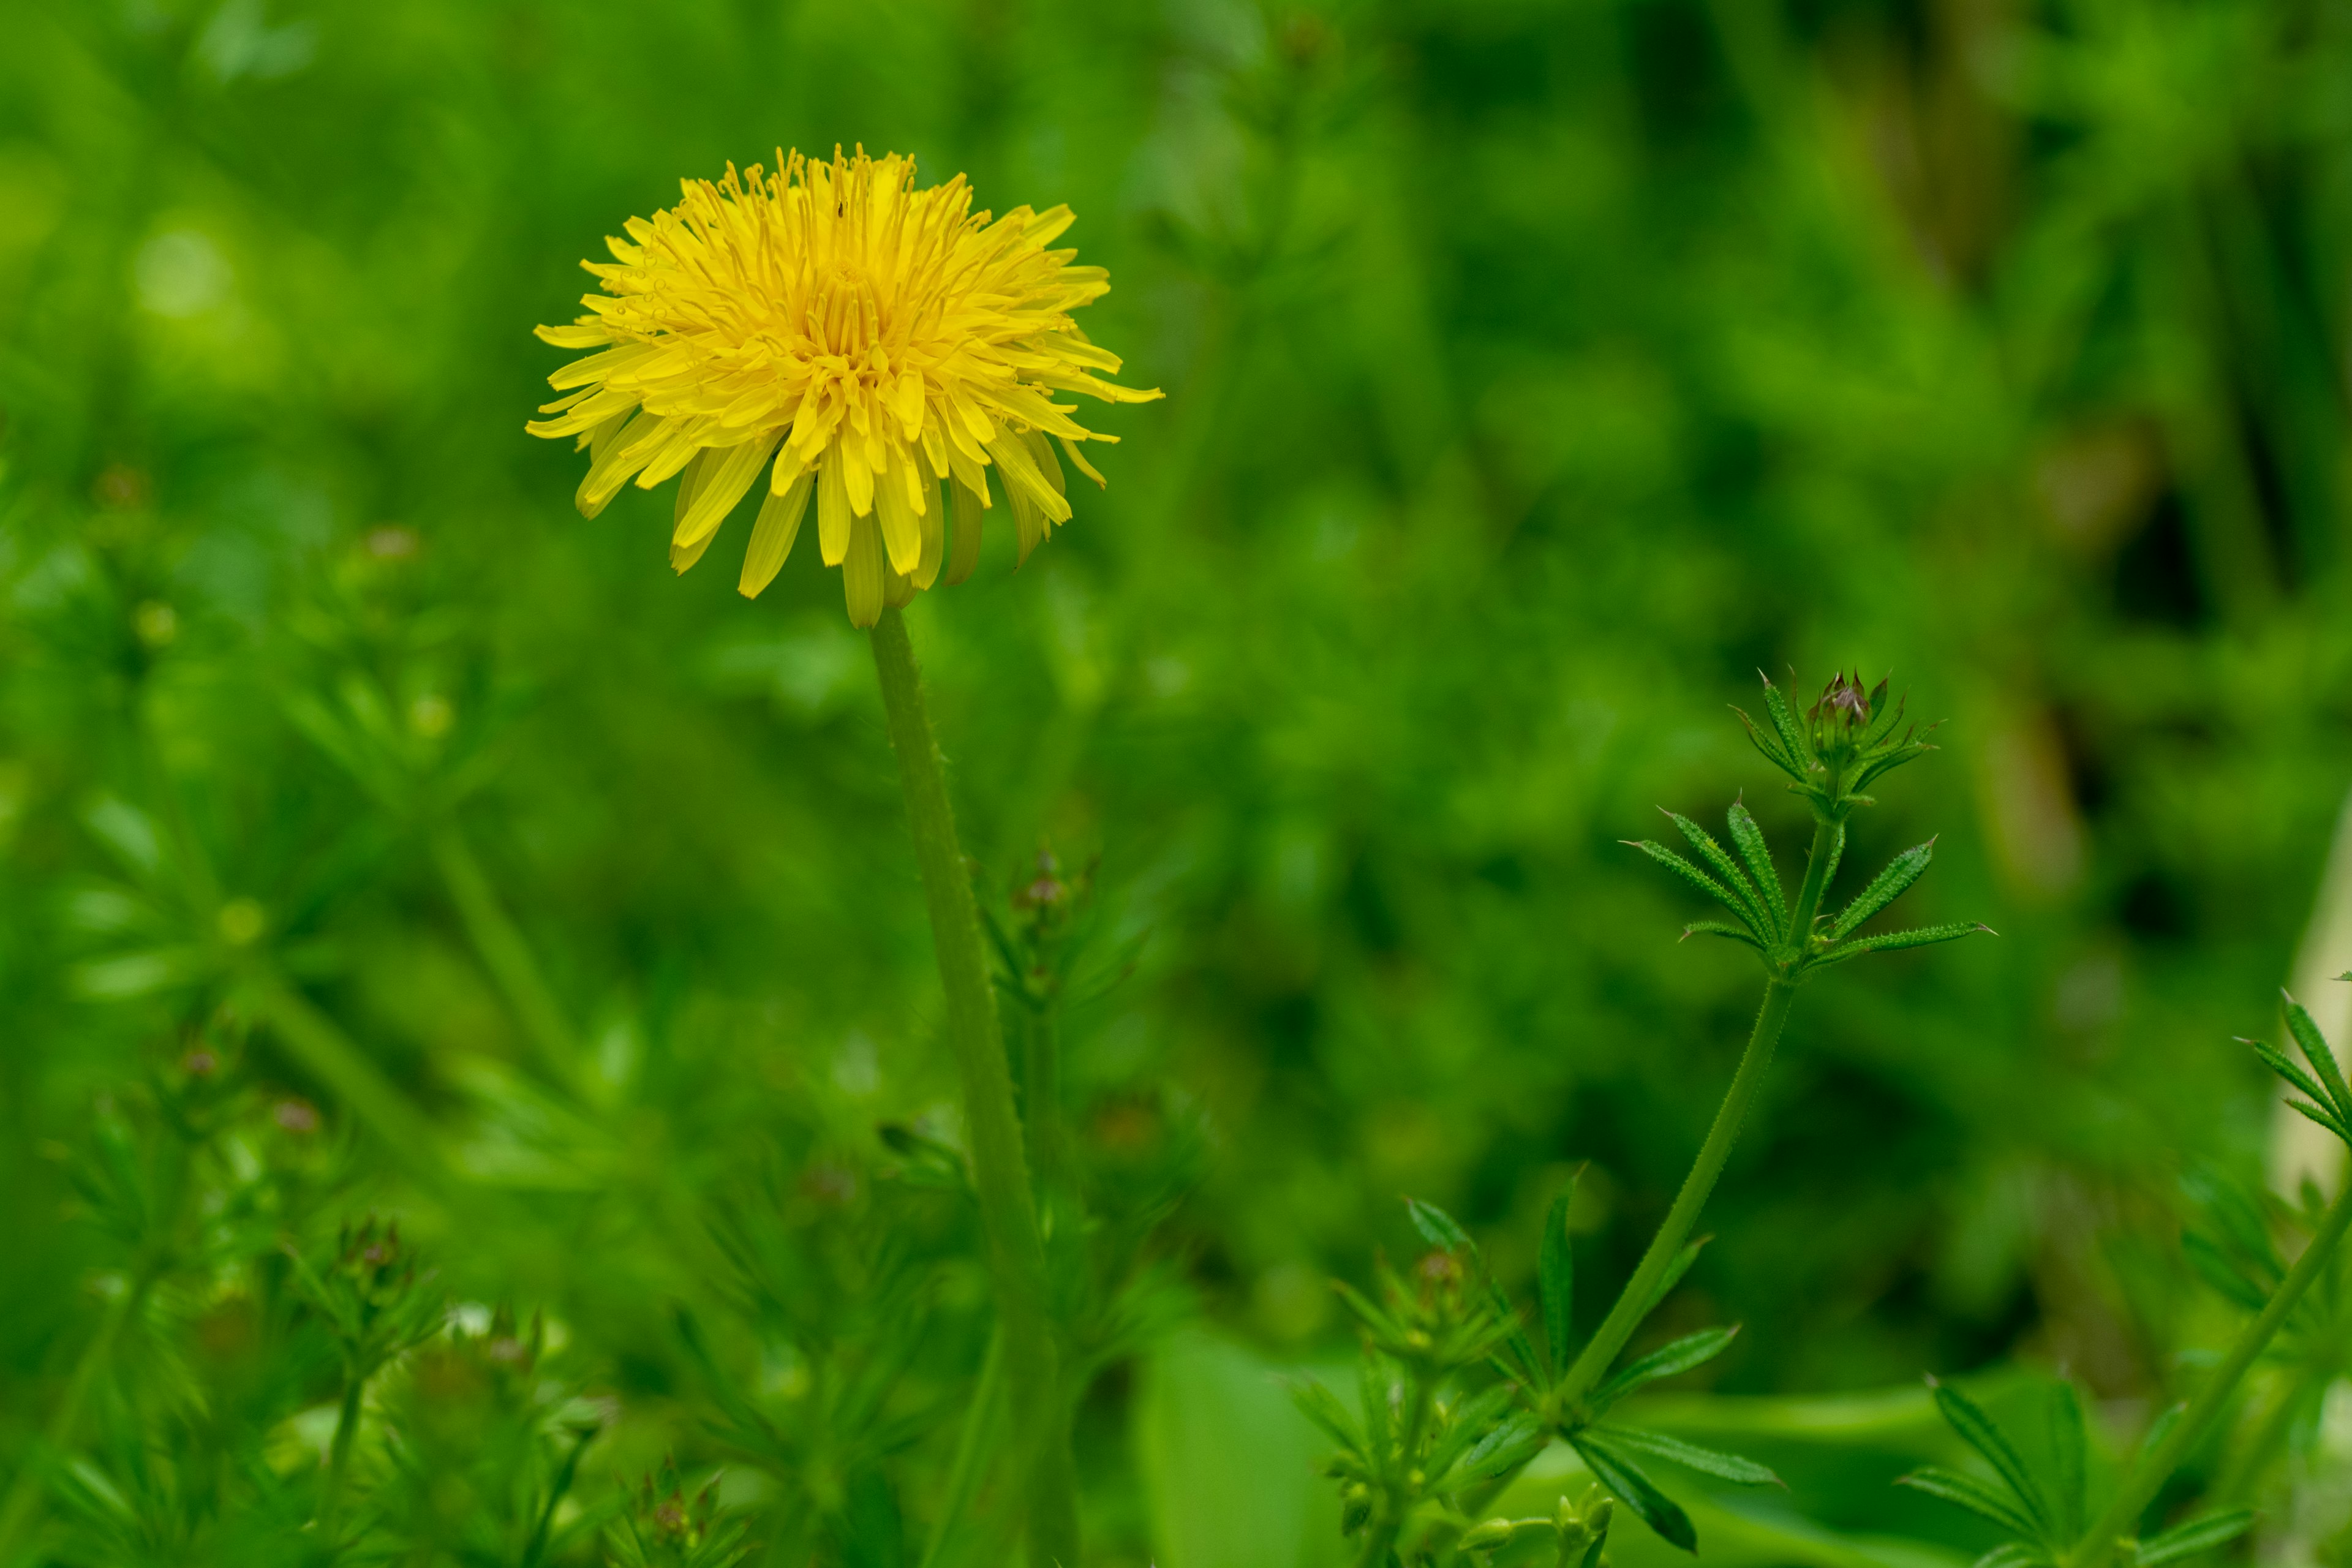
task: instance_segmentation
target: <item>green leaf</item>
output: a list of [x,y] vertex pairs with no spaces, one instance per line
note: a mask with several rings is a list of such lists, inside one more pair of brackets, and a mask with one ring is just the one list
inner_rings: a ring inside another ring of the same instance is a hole
[[1619,1448],[1660,1458],[1741,1485],[1785,1487],[1785,1483],[1769,1468],[1744,1458],[1704,1447],[1664,1433],[1643,1429],[1612,1426],[1596,1429],[1607,1442]]
[[1905,702],[1891,698],[1889,679],[1883,679],[1870,695],[1870,721],[1858,739],[1858,744],[1865,751],[1873,749],[1887,739],[1902,719]]
[[1461,1399],[1447,1413],[1444,1426],[1423,1459],[1423,1468],[1433,1485],[1444,1478],[1457,1457],[1495,1430],[1498,1420],[1517,1396],[1517,1389],[1507,1383],[1499,1383]]
[[1898,951],[1953,941],[1979,933],[1996,934],[1991,928],[1979,922],[1958,922],[1851,940],[1813,961],[1808,967],[1818,967],[1873,952]]
[[1664,1540],[1696,1556],[1697,1543],[1695,1529],[1684,1510],[1663,1494],[1633,1461],[1618,1454],[1587,1430],[1570,1436],[1569,1441],[1597,1479]]
[[2322,1103],[2335,1112],[2339,1121],[2352,1120],[2352,1089],[2348,1089],[2335,1057],[2309,1013],[2282,989],[2289,1029],[2328,1092]]
[[1333,1287],[1343,1301],[1378,1338],[1394,1340],[1400,1336],[1401,1331],[1389,1315],[1353,1287],[1342,1280],[1334,1280]]
[[2209,1550],[2236,1538],[2250,1527],[2255,1516],[2252,1510],[2236,1510],[2185,1523],[2138,1543],[2135,1560],[2138,1568],[2151,1568]]
[[1968,1510],[2022,1537],[2037,1538],[2042,1532],[2007,1496],[1970,1476],[1937,1467],[1926,1467],[1900,1478],[1895,1484],[1920,1491]]
[[1843,939],[1896,899],[1922,876],[1932,859],[1933,838],[1899,854],[1837,917],[1829,933],[1833,939]]
[[2053,1561],[2046,1552],[2023,1542],[2012,1542],[1997,1546],[1976,1560],[1970,1568],[2038,1568]]
[[1768,941],[1776,939],[1781,922],[1768,912],[1752,882],[1725,848],[1696,823],[1678,814],[1661,808],[1741,904],[1737,911],[1759,936]]
[[2221,1295],[2246,1310],[2260,1313],[2267,1304],[2268,1294],[2261,1286],[2246,1277],[2217,1245],[2192,1231],[2182,1236],[2183,1253],[2198,1274]]
[[1595,1412],[1604,1409],[1638,1387],[1695,1369],[1720,1354],[1738,1333],[1738,1325],[1707,1329],[1674,1342],[1626,1366],[1595,1390],[1589,1399],[1589,1407]]
[[1807,782],[1815,761],[1806,731],[1785,696],[1769,679],[1764,678],[1765,703],[1770,722],[1787,754],[1799,765],[1790,770],[1801,782]]
[[2326,1104],[2326,1097],[2315,1079],[2276,1047],[2266,1041],[2241,1037],[2238,1042],[2252,1047],[2269,1068],[2291,1087],[2317,1103]]
[[1548,1211],[1538,1250],[1538,1291],[1549,1365],[1555,1375],[1568,1366],[1572,1326],[1573,1297],[1573,1254],[1566,1226],[1577,1180],[1572,1175],[1568,1186],[1554,1197]]
[[2079,1539],[2085,1526],[2088,1443],[2086,1426],[2079,1397],[2072,1383],[2062,1378],[2053,1390],[2049,1414],[2055,1495],[2060,1537],[2067,1542]]
[[[1731,892],[1682,857],[1651,841],[1622,841],[1640,850],[1689,882],[1696,888],[1719,902],[1746,924],[1748,919]],[[1761,931],[1753,932],[1759,942],[1768,940]]]
[[1310,1377],[1299,1376],[1281,1380],[1297,1408],[1309,1420],[1349,1452],[1369,1458],[1369,1451],[1356,1422],[1340,1401],[1323,1384]]
[[1789,916],[1786,898],[1762,831],[1742,802],[1736,800],[1727,815],[1730,835],[1767,905],[1777,916],[1777,934],[1785,939]]
[[2177,1425],[2186,1409],[2186,1402],[2179,1402],[2168,1407],[2156,1417],[2143,1435],[2135,1455],[2136,1462],[2157,1451],[2163,1444],[2173,1426]]
[[2348,1144],[2352,1144],[2352,1126],[2317,1107],[2296,1100],[2288,1100],[2284,1102],[2289,1108],[2326,1129]]
[[1711,934],[1738,941],[1761,952],[1766,950],[1766,945],[1746,930],[1722,922],[1713,921],[1694,921],[1685,926],[1681,938],[1686,940],[1691,934]]
[[1661,1279],[1649,1301],[1643,1305],[1643,1314],[1644,1318],[1658,1306],[1679,1283],[1695,1263],[1701,1251],[1713,1238],[1711,1235],[1701,1237],[1685,1244]]
[[1991,1464],[2016,1496],[2037,1528],[2028,1533],[2047,1536],[2051,1521],[2046,1499],[2017,1449],[1980,1407],[1956,1388],[1931,1379],[1929,1384],[1938,1409],[1956,1432]]
[[1456,1221],[1436,1205],[1407,1196],[1404,1200],[1411,1218],[1417,1230],[1432,1246],[1450,1253],[1463,1253],[1475,1261],[1479,1258],[1475,1244]]
[[1533,1415],[1521,1411],[1492,1430],[1463,1457],[1455,1473],[1463,1479],[1472,1481],[1488,1480],[1517,1469],[1549,1444],[1549,1432],[1545,1425]]

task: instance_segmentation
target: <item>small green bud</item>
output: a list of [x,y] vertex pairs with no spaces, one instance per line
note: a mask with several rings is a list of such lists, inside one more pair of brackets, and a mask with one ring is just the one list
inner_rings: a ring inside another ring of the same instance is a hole
[[1463,1534],[1458,1544],[1465,1550],[1485,1549],[1507,1544],[1513,1537],[1515,1527],[1511,1521],[1497,1516],[1473,1526]]

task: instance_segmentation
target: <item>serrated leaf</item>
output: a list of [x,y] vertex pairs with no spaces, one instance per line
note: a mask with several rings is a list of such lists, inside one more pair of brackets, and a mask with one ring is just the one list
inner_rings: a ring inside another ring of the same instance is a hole
[[2017,1449],[1980,1407],[1953,1386],[1934,1381],[1930,1387],[1940,1413],[1956,1432],[1990,1464],[2007,1484],[2036,1527],[2030,1534],[2047,1535],[2052,1515],[2045,1497]]
[[1644,1523],[1668,1542],[1696,1555],[1697,1543],[1696,1531],[1685,1512],[1660,1491],[1638,1466],[1585,1431],[1570,1436],[1568,1440],[1598,1480]]
[[1727,850],[1695,821],[1671,811],[1664,813],[1740,904],[1734,912],[1762,939],[1770,940],[1776,935],[1780,922],[1768,912],[1752,882]]
[[1423,1460],[1423,1468],[1433,1485],[1443,1479],[1458,1457],[1496,1429],[1496,1422],[1517,1396],[1517,1391],[1507,1384],[1496,1384],[1464,1399],[1449,1413],[1446,1425]]
[[2137,1568],[2153,1568],[2221,1545],[2245,1532],[2256,1517],[2252,1510],[2236,1510],[2183,1524],[2138,1543],[2135,1559]]
[[1477,1256],[1476,1248],[1465,1231],[1444,1211],[1435,1205],[1407,1196],[1404,1201],[1414,1226],[1430,1245],[1450,1253],[1464,1253],[1475,1261]]
[[1925,1467],[1897,1479],[1895,1484],[1930,1495],[1968,1510],[2022,1537],[2037,1537],[2042,1532],[2008,1496],[1971,1476],[1937,1467]]
[[1806,732],[1781,690],[1767,678],[1764,681],[1765,703],[1771,724],[1788,755],[1799,764],[1794,775],[1804,783],[1815,762]]
[[1766,950],[1766,944],[1746,930],[1719,921],[1694,921],[1685,925],[1682,933],[1683,940],[1693,934],[1709,934],[1735,940],[1761,952]]
[[1343,1301],[1375,1335],[1381,1338],[1393,1340],[1400,1336],[1401,1331],[1386,1312],[1345,1281],[1334,1280],[1333,1287]]
[[2315,1106],[2300,1101],[2291,1100],[2284,1102],[2289,1108],[2326,1130],[2348,1145],[2352,1145],[2352,1128],[2328,1112]]
[[1735,801],[1727,814],[1728,831],[1765,903],[1777,919],[1775,935],[1785,940],[1789,917],[1786,897],[1761,829],[1742,802]]
[[1788,752],[1781,740],[1769,730],[1759,726],[1748,713],[1734,705],[1732,710],[1740,721],[1753,745],[1768,761],[1791,777],[1801,782],[1804,776],[1802,764]]
[[2050,1438],[2053,1462],[2053,1477],[2060,1539],[2071,1542],[2079,1538],[2085,1527],[2088,1436],[2081,1402],[2072,1383],[2062,1378],[2053,1390],[2050,1406]]
[[1309,1420],[1346,1449],[1369,1459],[1369,1450],[1354,1419],[1342,1403],[1326,1386],[1310,1377],[1301,1376],[1284,1380],[1295,1405]]
[[1871,694],[1868,721],[1857,742],[1865,751],[1874,748],[1887,738],[1901,721],[1906,703],[1890,696],[1890,679],[1883,679]]
[[[1748,923],[1748,918],[1732,893],[1696,866],[1674,852],[1650,840],[1626,842],[1683,878],[1696,888],[1718,902],[1744,923]],[[1756,932],[1759,941],[1763,940],[1761,932]]]
[[1456,1472],[1465,1480],[1483,1481],[1511,1472],[1538,1452],[1549,1443],[1549,1429],[1533,1415],[1523,1411],[1495,1427],[1461,1458]]
[[2240,1043],[2249,1046],[2274,1074],[2315,1102],[2325,1103],[2326,1096],[2315,1079],[2273,1045],[2259,1039],[2242,1037]]
[[2245,1277],[2220,1247],[2192,1231],[2182,1236],[2183,1252],[2194,1269],[2213,1289],[2241,1308],[2259,1314],[2267,1304],[2268,1293],[2262,1287]]
[[1837,917],[1829,932],[1833,939],[1843,939],[1896,899],[1921,877],[1932,860],[1933,839],[1907,849],[1896,857]]
[[1719,1355],[1735,1339],[1739,1329],[1735,1325],[1704,1330],[1674,1342],[1633,1362],[1599,1386],[1589,1398],[1589,1408],[1599,1413],[1640,1386],[1690,1371]]
[[1548,1210],[1538,1250],[1538,1297],[1542,1312],[1549,1364],[1556,1376],[1569,1365],[1573,1316],[1573,1251],[1566,1228],[1577,1178],[1572,1176],[1568,1186],[1554,1197]]
[[2345,1078],[2329,1046],[2310,1014],[2289,994],[2282,990],[2289,1029],[2328,1094],[2320,1102],[2335,1112],[2339,1120],[2352,1120],[2352,1089],[2347,1087]]
[[1393,1384],[1380,1359],[1368,1353],[1360,1358],[1358,1373],[1360,1407],[1370,1452],[1385,1453],[1396,1440],[1391,1395]]
[[1614,1426],[1597,1429],[1606,1441],[1618,1448],[1664,1459],[1740,1485],[1785,1487],[1785,1483],[1769,1468],[1747,1458],[1695,1445],[1664,1433]]
[[1704,1236],[1685,1244],[1665,1271],[1643,1310],[1643,1319],[1655,1309],[1680,1282],[1693,1266],[1703,1248],[1714,1238],[1710,1236]]
[[2038,1568],[2053,1561],[2046,1552],[2024,1542],[2010,1542],[1995,1547],[1976,1560],[1970,1568]]
[[1990,927],[1978,922],[1959,922],[1851,940],[1814,960],[1809,967],[1818,967],[1845,961],[1869,953],[1906,950],[1957,940],[1979,933],[1995,934]]

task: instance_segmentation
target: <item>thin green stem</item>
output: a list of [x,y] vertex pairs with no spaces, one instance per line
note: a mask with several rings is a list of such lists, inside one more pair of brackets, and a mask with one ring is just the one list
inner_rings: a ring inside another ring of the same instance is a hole
[[1001,1330],[992,1333],[982,1371],[968,1407],[944,1490],[940,1514],[934,1523],[919,1568],[936,1568],[978,1489],[992,1444],[1003,1380],[1003,1338]]
[[[1795,995],[1795,981],[1781,973],[1768,980],[1762,1005],[1733,1079],[1706,1140],[1666,1217],[1612,1309],[1564,1376],[1554,1395],[1560,1409],[1570,1410],[1598,1384],[1651,1310],[1668,1272],[1683,1248],[1727,1161],[1768,1072]],[[1800,953],[1824,892],[1841,827],[1831,822],[1818,826],[1792,916],[1791,937]]]
[[2240,1335],[2161,1442],[2129,1470],[2106,1509],[2065,1559],[2063,1568],[2093,1568],[2110,1560],[2118,1541],[2132,1530],[2169,1476],[2210,1430],[2226,1407],[2240,1383],[2320,1273],[2352,1223],[2352,1180],[2326,1211],[2313,1238],[2263,1310]]
[[945,994],[950,1040],[961,1076],[974,1181],[990,1252],[1020,1453],[1030,1467],[1027,1519],[1029,1557],[1035,1568],[1074,1568],[1079,1558],[1075,1479],[1067,1443],[1055,1440],[1059,1387],[1042,1236],[967,864],[958,843],[940,753],[928,716],[918,668],[901,614],[887,608],[871,633],[890,738],[897,755]]
[[1358,1568],[1385,1568],[1406,1518],[1418,1498],[1414,1480],[1419,1472],[1421,1439],[1433,1404],[1434,1380],[1416,1371],[1412,1373],[1399,1449],[1392,1470],[1383,1485],[1381,1509],[1367,1529],[1364,1545],[1358,1558]]
[[578,1060],[577,1038],[530,949],[499,899],[462,829],[454,820],[446,820],[432,831],[427,847],[470,940],[527,1033],[543,1068],[557,1082],[566,1082]]
[[384,1142],[391,1152],[416,1176],[435,1190],[446,1190],[453,1177],[443,1159],[432,1123],[347,1035],[275,973],[257,966],[249,977],[246,993],[279,1043],[302,1068],[322,1082],[354,1117]]
[[354,1371],[348,1375],[329,1453],[317,1516],[320,1539],[331,1552],[335,1542],[334,1527],[347,1475],[350,1454],[355,1441],[366,1379]]
[[1028,1151],[1040,1191],[1049,1195],[1057,1193],[1067,1176],[1061,1104],[1061,1076],[1058,998],[1029,1010],[1024,1040],[1024,1121]]
[[36,1516],[51,1462],[74,1443],[83,1409],[121,1331],[147,1293],[144,1279],[110,1302],[91,1340],[87,1343],[37,1444],[25,1458],[0,1504],[0,1563],[12,1561],[18,1540]]

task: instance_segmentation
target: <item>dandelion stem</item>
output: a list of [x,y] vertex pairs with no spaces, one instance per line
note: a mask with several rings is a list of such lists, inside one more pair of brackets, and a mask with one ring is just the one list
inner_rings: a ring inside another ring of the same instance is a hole
[[458,823],[448,819],[435,829],[429,838],[429,850],[471,942],[528,1034],[545,1071],[558,1083],[567,1082],[579,1057],[574,1034],[525,940],[499,901]]
[[963,1097],[972,1164],[1004,1337],[1006,1374],[1015,1422],[1017,1447],[1030,1467],[1027,1515],[1029,1557],[1035,1568],[1073,1568],[1078,1561],[1075,1481],[1067,1443],[1055,1440],[1059,1390],[1041,1231],[969,872],[958,842],[940,751],[928,716],[919,670],[901,613],[886,608],[871,633],[877,667],[926,895]]
[[2211,1429],[2242,1379],[2327,1262],[2352,1223],[2352,1180],[2329,1207],[2312,1239],[2263,1310],[2242,1332],[2160,1443],[2130,1468],[2106,1509],[2065,1559],[2062,1568],[2095,1568],[2113,1558],[2118,1540],[2133,1530],[2167,1479]]
[[[1648,1313],[1719,1176],[1768,1072],[1796,993],[1795,981],[1777,973],[1768,981],[1763,1001],[1737,1071],[1706,1138],[1668,1215],[1609,1313],[1570,1367],[1555,1394],[1561,1409],[1570,1409],[1601,1380]],[[1841,828],[1833,823],[1818,823],[1790,925],[1791,940],[1801,946],[1819,910]]]

